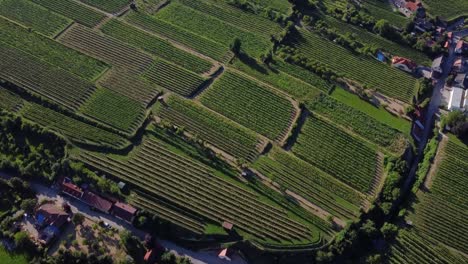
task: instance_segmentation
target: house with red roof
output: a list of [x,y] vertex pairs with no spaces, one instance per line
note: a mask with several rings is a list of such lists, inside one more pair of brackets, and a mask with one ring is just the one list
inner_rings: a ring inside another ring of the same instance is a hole
[[112,207],[111,213],[118,218],[119,218],[129,223],[132,223],[135,217],[137,210],[137,209],[125,203],[120,202],[116,202]]
[[413,61],[409,59],[401,57],[395,56],[392,59],[392,66],[394,67],[410,73],[415,72],[413,71],[417,68],[417,64]]
[[406,9],[411,12],[414,13],[421,7],[422,7],[422,3],[419,1],[415,1],[407,0],[405,6]]
[[46,203],[37,208],[34,216],[35,220],[35,226],[40,229],[38,238],[40,243],[47,245],[56,237],[60,234],[60,230],[64,225],[70,221],[70,215],[64,211],[60,208],[56,206],[52,203]]
[[109,213],[113,205],[112,202],[109,201],[92,192],[88,191],[83,194],[82,201],[84,202],[93,208],[104,213]]
[[72,183],[67,181],[63,181],[62,186],[62,193],[63,193],[78,199],[81,199],[84,193],[84,192],[81,188],[76,185]]
[[464,53],[463,52],[468,50],[468,46],[466,42],[463,40],[459,40],[457,43],[456,47],[455,48],[455,53],[460,54]]

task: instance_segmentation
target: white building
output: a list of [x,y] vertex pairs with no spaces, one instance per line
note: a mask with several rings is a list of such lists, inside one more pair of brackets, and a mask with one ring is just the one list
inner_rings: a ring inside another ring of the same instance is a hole
[[464,89],[456,87],[453,87],[451,93],[450,92],[450,97],[448,105],[448,110],[452,111],[457,110],[464,110],[461,108],[465,108],[467,105],[465,91]]

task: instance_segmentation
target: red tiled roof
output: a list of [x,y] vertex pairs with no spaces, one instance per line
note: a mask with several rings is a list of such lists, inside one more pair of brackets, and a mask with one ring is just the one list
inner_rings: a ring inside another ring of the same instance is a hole
[[415,2],[407,1],[406,4],[406,8],[413,12],[417,11],[417,10],[421,5],[421,3],[419,2]]
[[130,222],[131,222],[133,217],[135,214],[137,210],[137,209],[127,204],[119,202],[118,202],[116,203],[115,203],[112,209],[113,214],[118,217]]
[[36,216],[40,214],[44,216],[45,220],[44,221],[46,225],[53,225],[57,227],[58,228],[62,226],[65,222],[67,222],[69,215],[65,212],[53,204],[48,203],[39,207],[36,211]]
[[394,56],[392,59],[392,64],[401,64],[406,65],[409,69],[413,69],[417,67],[417,64],[411,60],[401,57]]
[[63,182],[62,185],[62,191],[63,191],[69,194],[79,198],[83,195],[83,191],[77,186],[71,183],[65,182]]
[[103,212],[109,212],[112,207],[112,203],[105,199],[91,192],[86,192],[81,199],[89,205]]

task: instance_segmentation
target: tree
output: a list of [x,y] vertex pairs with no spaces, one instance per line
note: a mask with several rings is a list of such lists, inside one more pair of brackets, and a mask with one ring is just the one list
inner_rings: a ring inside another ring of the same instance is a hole
[[393,238],[397,235],[398,231],[398,227],[396,225],[389,223],[386,222],[381,228],[380,230],[383,235],[385,239]]
[[80,213],[75,213],[77,214],[74,214],[72,218],[72,222],[77,226],[82,225],[85,220],[85,216],[84,215]]
[[239,55],[241,51],[241,46],[242,44],[240,39],[239,38],[235,38],[233,42],[230,46],[230,50],[236,55]]
[[26,212],[26,213],[31,214],[33,212],[36,205],[37,204],[37,200],[35,199],[24,199],[21,203],[20,208]]
[[361,226],[360,230],[363,234],[370,238],[374,238],[378,233],[378,231],[376,227],[375,228],[375,224],[372,220],[368,220]]
[[377,21],[374,27],[374,31],[382,36],[387,37],[391,37],[391,36],[393,33],[393,29],[389,22],[388,21],[384,19],[381,19]]
[[23,231],[20,231],[14,235],[14,239],[16,246],[21,248],[22,247],[28,242],[29,238],[27,232]]

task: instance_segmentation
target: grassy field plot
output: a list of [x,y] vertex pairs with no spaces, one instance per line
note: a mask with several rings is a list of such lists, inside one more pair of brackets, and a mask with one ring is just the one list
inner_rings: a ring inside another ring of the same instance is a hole
[[62,15],[88,27],[94,27],[107,16],[101,13],[83,5],[78,3],[73,0],[31,0],[34,2],[52,11]]
[[50,39],[33,32],[29,32],[26,28],[21,27],[7,20],[0,18],[0,42],[3,42],[32,55],[41,60],[88,80],[93,80],[108,67],[104,63],[76,51]]
[[11,92],[1,86],[0,87],[0,109],[3,109],[11,112],[15,112],[21,108],[23,104],[23,102],[22,98]]
[[373,178],[379,173],[382,165],[378,163],[377,154],[375,150],[369,147],[362,142],[346,133],[335,126],[319,119],[311,115],[307,120],[292,150],[298,157],[317,167],[363,193],[367,193],[371,191]]
[[183,50],[178,49],[167,41],[153,35],[151,35],[126,23],[113,19],[105,24],[101,29],[104,33],[108,35],[152,53],[154,55],[160,57],[192,71],[196,73],[203,73],[209,71],[213,65],[211,63]]
[[468,216],[466,194],[468,191],[468,162],[466,158],[468,155],[468,147],[451,136],[443,152],[438,154],[442,160],[436,172],[429,192],[418,194],[418,201],[414,207],[416,212],[409,216],[418,231],[422,234],[462,252],[468,252]]
[[260,143],[260,139],[255,134],[225,118],[193,102],[174,96],[169,98],[166,106],[160,106],[158,114],[162,119],[185,129],[189,132],[206,141],[218,148],[238,158],[242,158],[246,160],[251,160],[258,155],[258,151],[257,147]]
[[295,114],[295,110],[291,102],[287,99],[264,87],[258,83],[245,77],[240,74],[229,71],[226,71],[220,79],[215,82],[202,96],[201,101],[204,105],[244,126],[253,130],[271,139],[279,139],[284,136]]
[[[122,157],[111,157],[95,153],[82,153],[79,158],[90,166],[121,179],[137,187],[149,196],[164,199],[185,212],[195,212],[204,218],[216,223],[221,223],[226,220],[232,222],[237,230],[246,234],[254,240],[278,244],[311,243],[320,243],[320,231],[312,226],[302,224],[289,217],[283,210],[261,201],[263,198],[248,189],[239,186],[224,178],[223,174],[175,150],[173,146],[149,135],[135,151],[127,161]],[[179,219],[189,224],[190,220]]]
[[80,0],[80,1],[89,5],[110,13],[115,13],[123,9],[125,6],[130,4],[130,0]]
[[235,38],[239,38],[242,43],[242,49],[249,54],[255,57],[259,57],[264,51],[269,49],[271,45],[270,40],[270,36],[266,34],[262,34],[251,32],[236,26],[205,13],[194,9],[178,2],[173,2],[158,12],[155,16],[157,18],[185,29],[199,35],[220,43],[226,47],[229,47],[233,42]]
[[306,100],[312,98],[318,94],[320,89],[310,84],[281,71],[277,68],[276,64],[265,65],[252,58],[245,56],[241,56],[233,60],[231,66],[243,72],[275,87],[287,93],[297,100]]
[[365,0],[363,6],[365,11],[378,20],[380,19],[384,19],[394,25],[398,27],[403,28],[409,20],[402,14],[397,11],[394,11],[393,8],[388,0]]
[[22,109],[20,113],[23,117],[48,129],[50,129],[59,133],[70,140],[75,142],[100,146],[109,146],[115,148],[122,148],[129,145],[131,143],[124,138],[115,134],[111,133],[68,116],[42,106],[28,102]]
[[47,36],[51,37],[56,35],[71,23],[71,20],[49,10],[28,0],[2,0],[0,3],[0,15],[6,17]]
[[356,55],[348,50],[329,41],[313,33],[302,30],[293,39],[291,45],[297,48],[299,53],[306,57],[320,62],[326,65],[338,73],[376,90],[388,96],[396,98],[405,102],[410,102],[416,86],[416,79],[400,70],[398,70],[369,57]]
[[89,96],[93,92],[95,88],[92,83],[83,80],[65,71],[45,63],[32,56],[0,42],[0,51],[2,55],[0,62],[0,79],[6,80],[31,92],[35,93],[48,100],[69,109],[76,110]]
[[359,213],[359,208],[364,198],[357,192],[353,189],[313,166],[280,149],[275,149],[267,156],[262,156],[253,164],[253,168],[282,186],[300,195],[319,207],[340,218],[347,219],[355,218]]
[[142,13],[132,12],[124,18],[129,22],[148,31],[155,33],[168,38],[186,46],[200,53],[219,61],[224,62],[231,56],[229,49],[229,47],[204,37],[191,32],[182,27],[177,26],[154,17]]
[[96,90],[94,94],[90,98],[80,109],[81,112],[86,115],[94,118],[104,123],[128,133],[131,134],[137,130],[144,120],[145,116],[145,109],[141,103],[116,93],[104,88]]
[[4,246],[0,246],[0,260],[2,260],[2,264],[25,264],[29,263],[29,262],[25,255],[13,255],[7,252],[3,247]]
[[379,145],[395,153],[401,153],[406,149],[407,143],[404,134],[381,122],[377,119],[375,119],[360,111],[338,101],[324,94],[322,94],[306,105],[314,112],[323,116],[329,119],[334,123],[344,127],[349,130],[372,142],[377,145]]
[[429,13],[434,16],[440,16],[445,19],[452,20],[457,18],[461,16],[468,16],[468,2],[463,0],[446,0],[442,1],[438,0],[424,0],[423,3]]

